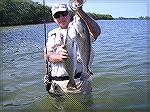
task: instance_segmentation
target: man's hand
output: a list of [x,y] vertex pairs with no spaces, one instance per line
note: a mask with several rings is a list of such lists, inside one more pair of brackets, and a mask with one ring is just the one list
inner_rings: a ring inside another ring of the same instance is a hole
[[58,47],[56,51],[56,53],[52,52],[53,51],[48,52],[46,58],[47,56],[48,61],[54,63],[60,63],[66,60],[68,56],[67,50],[66,50],[64,45],[62,45]]
[[62,59],[62,60],[67,59],[68,54],[66,48],[65,50],[65,45],[60,45],[62,46],[59,46],[56,52],[58,52],[58,53]]
[[82,4],[84,0],[76,0],[78,4],[78,6],[82,5]]

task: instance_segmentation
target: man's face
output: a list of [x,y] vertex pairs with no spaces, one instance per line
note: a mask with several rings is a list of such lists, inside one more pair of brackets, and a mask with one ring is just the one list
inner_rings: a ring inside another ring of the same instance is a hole
[[56,23],[63,29],[67,28],[69,23],[70,23],[70,16],[68,15],[68,11],[61,11],[63,12],[58,12],[54,14],[53,18]]

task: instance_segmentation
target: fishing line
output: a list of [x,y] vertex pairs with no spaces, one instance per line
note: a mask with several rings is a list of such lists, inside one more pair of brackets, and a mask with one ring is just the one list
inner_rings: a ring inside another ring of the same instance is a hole
[[[47,41],[46,34],[46,14],[45,13],[46,13],[45,9],[46,11],[45,6],[45,0],[43,0],[43,5],[44,11],[44,21],[43,19],[44,25],[44,36],[45,42],[44,40],[45,48],[45,53],[47,57],[47,49],[46,42],[47,42],[46,39]],[[48,61],[46,57],[46,63],[45,61],[46,67],[46,75],[48,75]]]
[[46,87],[46,92],[47,90],[48,94],[51,87],[51,69],[49,73],[49,65],[47,57],[47,47],[46,42],[47,44],[46,31],[46,13],[45,0],[43,0],[44,16],[44,21],[43,19],[44,23],[44,31],[45,43],[44,41],[45,45],[45,58],[46,56],[45,61],[45,65],[46,73],[44,77],[44,83]]

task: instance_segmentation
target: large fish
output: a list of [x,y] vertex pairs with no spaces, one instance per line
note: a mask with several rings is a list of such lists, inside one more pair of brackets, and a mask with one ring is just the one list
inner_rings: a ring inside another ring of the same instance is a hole
[[91,51],[91,47],[90,34],[88,29],[83,19],[81,18],[76,14],[74,17],[73,24],[75,26],[78,33],[77,42],[79,49],[80,56],[82,61],[83,69],[82,75],[81,79],[83,80],[87,79],[90,75],[89,67],[90,57]]
[[[64,65],[67,72],[69,76],[69,81],[67,85],[68,90],[69,88],[74,89],[72,87],[76,88],[76,85],[74,79],[76,69],[77,57],[77,53],[76,55],[77,50],[77,46],[76,43],[75,38],[71,38],[68,34],[65,40],[65,46],[64,46],[67,51],[68,55],[67,59],[64,61]],[[68,32],[72,31],[70,30],[72,29],[68,29]]]

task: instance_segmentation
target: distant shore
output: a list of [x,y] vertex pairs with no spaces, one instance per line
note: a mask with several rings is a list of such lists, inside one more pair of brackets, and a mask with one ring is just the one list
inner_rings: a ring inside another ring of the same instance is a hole
[[[27,25],[34,25],[39,24],[43,24],[45,23],[31,23],[29,24],[20,24],[6,25],[1,25],[0,27],[5,27],[14,26]],[[150,20],[150,19],[146,19],[132,18],[126,18],[124,19],[114,18],[110,20]],[[52,20],[52,22],[48,22],[46,23],[44,24],[52,23],[54,22]],[[107,20],[105,19],[98,19],[101,20]],[[108,21],[109,21],[109,20],[108,19]]]

